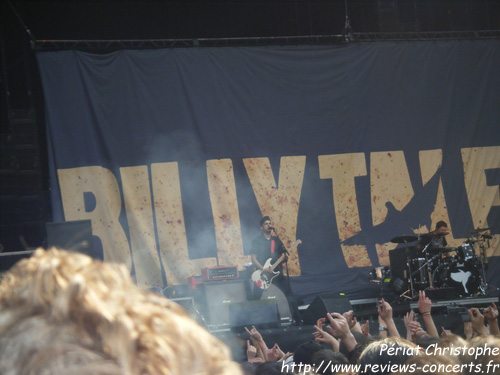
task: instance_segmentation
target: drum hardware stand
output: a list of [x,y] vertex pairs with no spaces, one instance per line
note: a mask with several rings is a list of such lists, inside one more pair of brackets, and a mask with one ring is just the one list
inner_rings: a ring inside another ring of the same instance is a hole
[[489,237],[491,237],[491,235],[489,234],[485,234],[481,236],[484,237],[478,241],[480,252],[479,261],[480,259],[481,267],[481,275],[482,280],[481,284],[479,288],[481,293],[483,296],[487,296],[489,291],[489,287],[487,282],[486,275],[485,265],[487,265],[487,261],[486,248],[484,244],[487,239],[488,248],[490,247],[489,242]]
[[[429,264],[436,259],[442,255],[439,253],[431,258],[430,261],[427,257],[427,253],[426,256],[426,261],[422,266],[412,273],[412,276],[415,276],[418,272]],[[426,269],[429,271],[427,271],[429,279],[429,287],[432,288],[433,288],[433,276],[434,276],[431,272],[429,267]]]
[[[404,241],[405,246],[405,250],[407,258],[407,265],[409,273],[410,289],[403,293],[401,296],[408,299],[412,300],[416,298],[414,285],[413,284],[413,274],[411,264],[410,255],[408,247],[408,242]],[[411,298],[405,295],[409,291],[411,291]]]
[[441,255],[439,254],[435,256],[433,256],[429,261],[427,251],[426,251],[430,245],[431,241],[424,246],[424,248],[420,251],[425,254],[425,263],[419,268],[411,274],[412,277],[416,275],[419,271],[425,267],[427,267],[427,273],[429,281],[429,288],[433,288],[433,280],[430,267],[428,267],[428,264]]
[[[441,267],[444,267],[444,265],[440,264],[442,265],[438,265],[435,269],[432,275],[432,279],[433,281],[436,277],[436,273],[437,275],[438,269],[439,271]],[[438,254],[437,256],[436,254],[436,257],[441,255],[442,254]],[[445,269],[446,271],[446,268]]]
[[401,297],[411,300],[414,298],[407,296],[407,293],[411,291],[411,289],[408,289],[398,297],[402,298]]
[[[410,289],[409,290],[410,292],[411,290],[411,298],[409,299],[414,299],[415,297],[413,281],[413,274],[411,264],[408,253],[407,254],[407,265],[409,272]],[[405,296],[405,298],[408,298],[404,295],[408,292],[408,290],[406,292],[401,295],[401,296]]]
[[429,266],[428,265],[430,262],[436,258],[436,256],[431,258],[431,260],[428,259],[428,255],[427,251],[426,251],[429,246],[431,242],[430,242],[423,248],[422,252],[424,252],[426,261],[422,267],[420,267],[420,269],[424,267],[424,266],[427,267],[427,271],[429,282],[429,288],[433,288],[433,283],[431,271]]

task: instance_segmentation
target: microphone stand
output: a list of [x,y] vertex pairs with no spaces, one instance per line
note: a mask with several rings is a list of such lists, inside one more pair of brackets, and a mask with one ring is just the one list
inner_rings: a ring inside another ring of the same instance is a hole
[[[289,254],[286,248],[281,240],[280,240],[283,252],[286,255],[283,262],[286,266],[286,279],[288,290],[288,295],[286,295],[287,300],[289,303],[290,311],[292,315],[292,320],[295,320],[297,325],[301,325],[302,321],[300,317],[296,300],[294,293],[291,287],[289,271],[288,266],[288,258]],[[276,237],[279,238],[276,233]]]

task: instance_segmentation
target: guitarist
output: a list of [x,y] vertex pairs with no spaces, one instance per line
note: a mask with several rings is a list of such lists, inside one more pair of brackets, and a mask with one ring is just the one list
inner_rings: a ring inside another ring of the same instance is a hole
[[[296,322],[300,322],[297,306],[292,300],[292,294],[283,271],[283,265],[286,261],[286,250],[282,242],[276,234],[269,216],[264,216],[260,221],[260,227],[261,233],[254,238],[252,242],[251,256],[251,260],[256,270],[260,270],[264,273],[267,273],[269,277],[273,277],[273,272],[279,271],[279,275],[273,278],[272,284],[280,289],[287,298],[293,317]],[[273,266],[284,253],[285,255],[282,261],[272,271],[271,268],[264,269],[264,265],[270,257]],[[262,294],[262,290],[256,287],[254,295],[254,299],[260,299]]]

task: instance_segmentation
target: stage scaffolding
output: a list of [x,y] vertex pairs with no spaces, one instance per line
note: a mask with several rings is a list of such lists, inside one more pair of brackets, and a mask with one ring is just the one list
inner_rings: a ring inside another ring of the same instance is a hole
[[355,43],[363,43],[397,41],[428,41],[451,40],[475,40],[500,39],[500,30],[481,30],[477,31],[421,32],[371,32],[353,33],[349,35],[342,34],[328,35],[292,36],[258,37],[212,38],[168,39],[143,39],[109,40],[31,40],[31,49],[38,51],[71,50],[96,51],[108,51],[128,49],[188,48],[211,47],[261,46],[280,45],[335,45],[344,46]]

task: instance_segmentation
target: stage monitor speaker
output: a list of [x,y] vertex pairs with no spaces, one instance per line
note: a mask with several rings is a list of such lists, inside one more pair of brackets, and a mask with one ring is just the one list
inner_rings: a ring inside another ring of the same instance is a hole
[[26,251],[13,252],[1,253],[0,256],[0,272],[5,272],[7,271],[20,260],[26,258],[28,258],[33,254],[34,250],[30,250]]
[[233,281],[224,281],[206,282],[200,285],[206,304],[205,319],[209,325],[218,327],[223,326],[229,326],[229,304],[236,302],[243,302],[247,301],[245,282],[242,280],[237,280]]
[[93,246],[91,220],[77,220],[79,221],[53,222],[46,223],[48,247],[56,247],[67,250],[79,252],[90,256],[95,257]]
[[265,329],[278,327],[279,323],[279,316],[277,302],[273,298],[268,300],[261,300],[233,303],[229,304],[229,318],[231,330],[238,332],[243,331],[246,326],[250,327],[253,325],[257,328]]
[[325,298],[321,295],[317,295],[311,303],[306,310],[303,318],[305,325],[314,325],[319,318],[326,317],[327,312],[336,312],[342,314],[348,311],[353,310],[352,306],[348,298],[344,296],[339,295],[335,297]]
[[456,298],[458,299],[461,298],[460,295],[460,291],[455,288],[451,287],[442,287],[434,289],[429,288],[425,290],[426,297],[434,301],[444,300]]

